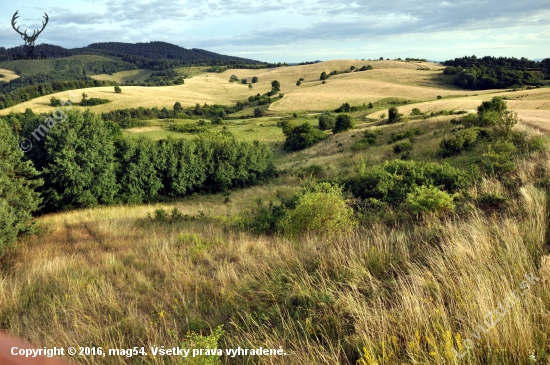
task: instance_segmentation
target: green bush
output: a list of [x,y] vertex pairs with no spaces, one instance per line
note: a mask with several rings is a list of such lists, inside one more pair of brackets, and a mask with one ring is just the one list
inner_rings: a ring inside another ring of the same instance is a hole
[[457,155],[463,151],[471,148],[476,142],[480,134],[480,129],[475,127],[463,129],[458,131],[454,137],[447,139],[443,139],[440,143],[440,151],[437,153],[442,157],[447,157]]
[[327,135],[322,131],[312,126],[307,122],[301,125],[294,127],[289,131],[283,147],[287,151],[295,151],[310,147],[322,140],[326,139]]
[[421,109],[415,108],[413,108],[410,114],[412,116],[419,116],[423,114],[420,110]]
[[326,238],[334,238],[344,236],[350,234],[357,225],[352,208],[348,206],[342,191],[342,187],[325,182],[317,184],[312,188],[305,188],[299,195],[294,209],[285,211],[285,215],[280,222],[279,226],[284,235],[290,238],[296,238],[301,236],[310,234]]
[[406,130],[402,132],[398,133],[392,133],[389,142],[390,144],[396,142],[400,140],[407,139],[407,138],[412,139],[417,135],[421,135],[426,132],[421,128],[411,128],[413,129]]
[[402,114],[399,113],[397,108],[395,107],[391,107],[388,111],[388,123],[396,123],[401,121]]
[[60,106],[61,106],[61,100],[57,98],[52,96],[50,99],[50,105],[55,107]]
[[393,152],[397,154],[402,152],[411,151],[413,148],[413,144],[410,140],[406,140],[401,142],[396,143],[393,147]]
[[354,122],[352,117],[348,115],[344,114],[337,116],[335,123],[333,130],[332,128],[333,133],[337,133],[341,132],[346,131],[354,127]]
[[433,186],[417,186],[409,193],[407,195],[405,202],[405,206],[408,211],[415,214],[421,214],[430,213],[439,214],[454,211],[455,207],[454,202],[453,204],[454,197],[438,188]]
[[375,144],[376,142],[376,136],[373,132],[365,131],[363,137],[355,142],[350,148],[354,151],[363,150]]
[[114,89],[115,93],[120,93],[122,92],[121,88],[117,85],[113,87],[115,88]]
[[420,186],[433,186],[438,187],[442,190],[452,194],[467,186],[467,175],[463,172],[446,164],[440,164],[432,162],[419,162],[411,161],[395,160],[369,169],[364,168],[355,175],[348,179],[344,182],[346,187],[356,198],[367,199],[373,198],[388,204],[393,207],[398,207],[403,204],[408,194],[413,192],[414,188]]
[[483,154],[484,159],[481,159],[481,165],[486,173],[492,175],[501,175],[512,171],[516,169],[516,165],[513,159],[516,151],[516,148],[512,142],[495,142],[497,143],[487,145],[487,152]]
[[319,128],[322,130],[331,130],[334,128],[336,119],[332,114],[328,112],[324,112],[324,113],[320,115],[318,120],[319,124]]

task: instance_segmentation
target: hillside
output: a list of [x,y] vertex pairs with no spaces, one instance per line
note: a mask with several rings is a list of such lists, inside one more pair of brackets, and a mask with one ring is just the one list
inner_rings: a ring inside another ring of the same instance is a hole
[[[116,57],[130,63],[143,66],[148,63],[155,64],[154,60],[171,61],[178,61],[184,64],[251,64],[262,63],[259,61],[219,54],[199,49],[188,49],[172,44],[165,42],[129,43],[114,42],[106,42],[102,43],[93,43],[85,47],[69,49],[54,45],[44,44],[37,45],[33,52],[38,55],[43,55],[50,58],[60,58],[78,55],[91,54],[95,55]],[[13,55],[22,53],[20,47],[9,48],[7,49],[2,47],[0,50],[0,61],[13,59]]]
[[[453,364],[490,365],[549,363],[550,293],[549,216],[550,166],[550,87],[476,91],[456,88],[441,64],[422,62],[337,60],[299,66],[207,72],[208,66],[178,67],[175,71],[189,76],[182,85],[150,87],[126,85],[149,77],[153,71],[143,68],[93,75],[99,80],[122,83],[118,94],[112,85],[73,89],[38,97],[0,111],[0,183],[0,219],[11,224],[0,225],[0,327],[40,348],[59,346],[99,347],[109,355],[67,357],[78,364],[217,365]],[[49,104],[51,96],[75,102],[39,141],[31,135],[57,109]],[[193,349],[223,349],[223,355],[153,356],[154,347]],[[271,355],[230,355],[226,349],[260,349],[281,350]],[[110,101],[90,108],[77,105],[83,95]],[[76,69],[86,55],[69,56],[63,67]],[[108,349],[136,347],[142,354],[109,353]],[[334,111],[346,102],[349,111]],[[110,57],[93,55],[96,62]],[[321,128],[323,119],[333,127]],[[330,75],[321,83],[321,72]]]

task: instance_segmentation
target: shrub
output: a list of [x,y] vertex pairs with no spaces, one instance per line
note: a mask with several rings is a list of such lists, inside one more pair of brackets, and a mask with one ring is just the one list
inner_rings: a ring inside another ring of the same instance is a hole
[[408,211],[415,214],[421,214],[430,213],[439,214],[453,211],[455,208],[453,201],[454,197],[438,188],[433,186],[417,186],[408,194],[405,202],[405,206]]
[[365,67],[365,65],[363,66],[358,70],[361,71],[371,70],[374,68],[370,65],[366,65]]
[[211,119],[211,123],[215,125],[219,125],[223,124],[223,119],[221,117],[217,116]]
[[50,99],[50,105],[53,106],[61,106],[61,100],[53,96]]
[[245,78],[241,79],[241,84],[247,84],[247,80],[248,79]]
[[337,116],[335,123],[333,130],[332,128],[333,133],[337,133],[341,132],[346,131],[354,127],[354,122],[352,117],[348,115],[344,114]]
[[320,80],[326,80],[328,78],[327,73],[323,71],[320,75]]
[[355,151],[365,149],[372,145],[376,144],[376,136],[373,132],[365,131],[363,137],[355,142],[355,144],[351,146],[351,149]]
[[455,136],[449,139],[443,139],[440,143],[440,151],[437,153],[442,157],[447,157],[457,155],[463,151],[471,148],[476,142],[480,133],[480,129],[475,127],[471,128],[463,129],[458,131]]
[[513,157],[516,151],[514,144],[510,142],[497,142],[492,145],[488,145],[487,152],[482,156],[484,157],[480,162],[486,173],[491,174],[501,175],[515,170],[516,166],[515,162],[513,161]]
[[322,130],[332,130],[334,127],[336,118],[328,112],[324,112],[324,113],[320,115],[318,120],[319,124],[319,128]]
[[413,108],[410,114],[412,116],[419,116],[423,114],[420,110],[419,108]]
[[326,81],[324,80],[323,79],[322,84],[326,84]]
[[301,81],[299,79],[296,83],[297,86],[300,86],[301,85]]
[[257,76],[253,76],[251,82],[253,83],[257,83],[258,81],[258,77]]
[[239,78],[235,75],[231,75],[229,81],[230,82],[240,81],[239,80]]
[[322,140],[326,139],[327,135],[322,131],[314,127],[310,124],[306,122],[301,125],[294,127],[289,133],[284,143],[283,148],[287,151],[295,151],[310,147]]
[[117,85],[115,85],[114,88],[115,93],[120,93],[122,92],[121,88]]
[[398,133],[392,133],[390,139],[389,143],[392,143],[408,138],[412,140],[415,136],[423,134],[425,132],[423,129],[419,128],[414,128]]
[[397,207],[404,203],[408,194],[414,191],[414,188],[418,186],[434,186],[438,187],[442,190],[452,194],[465,187],[467,183],[466,174],[458,169],[454,168],[447,164],[440,164],[432,162],[419,162],[411,161],[395,160],[378,166],[373,167],[369,169],[363,168],[357,175],[353,176],[345,181],[346,188],[350,190],[355,197],[363,199],[376,199],[381,202],[389,204],[390,206]]
[[264,113],[262,109],[258,107],[257,106],[254,110],[254,117],[260,117],[264,115]]
[[87,99],[83,98],[80,104],[82,106],[92,106],[109,103],[111,101],[107,99],[96,98],[93,98]]
[[438,94],[437,99],[442,99],[442,97],[443,96],[439,95]]
[[413,148],[413,144],[410,140],[406,140],[395,144],[393,147],[393,152],[397,154],[402,152],[411,151]]
[[350,112],[352,107],[351,106],[349,103],[345,102],[340,107],[335,110],[336,113],[346,112]]
[[395,107],[390,107],[388,111],[388,123],[396,123],[400,121],[401,121],[402,114],[399,113],[397,108]]
[[352,208],[348,206],[343,195],[342,187],[325,182],[317,184],[312,188],[305,188],[298,196],[295,209],[287,210],[279,225],[280,228],[286,237],[295,238],[310,234],[326,238],[332,238],[341,237],[350,234],[357,225]]

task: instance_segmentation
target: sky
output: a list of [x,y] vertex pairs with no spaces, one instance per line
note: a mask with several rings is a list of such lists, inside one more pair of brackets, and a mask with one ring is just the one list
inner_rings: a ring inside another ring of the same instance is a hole
[[25,0],[20,2],[3,0],[0,4],[0,46],[11,47],[24,44],[11,25],[11,17],[18,10],[20,17],[16,20],[21,29],[41,29],[44,13],[50,17],[47,26],[35,44],[47,43],[69,48],[81,47],[96,42],[135,42],[165,41],[187,48],[200,48],[219,53],[270,62],[295,62],[338,59],[421,58],[440,61],[467,55],[521,57],[536,59],[550,57],[550,0],[381,0],[377,1],[311,0],[296,1],[284,0],[87,0]]

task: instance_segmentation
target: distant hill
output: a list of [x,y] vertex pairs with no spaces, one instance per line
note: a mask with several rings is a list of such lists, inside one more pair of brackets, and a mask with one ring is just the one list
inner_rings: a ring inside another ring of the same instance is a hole
[[[47,44],[41,44],[35,47],[34,52],[35,55],[41,55],[51,58],[57,58],[88,54],[117,57],[126,62],[132,63],[139,67],[159,68],[165,68],[168,63],[169,66],[188,65],[227,65],[250,64],[262,64],[265,62],[243,58],[224,55],[200,49],[188,49],[172,44],[165,42],[156,42],[138,43],[130,43],[114,42],[94,43],[82,48],[67,49],[59,46]],[[13,59],[13,55],[18,55],[25,54],[22,47],[7,48],[0,47],[0,61]]]

